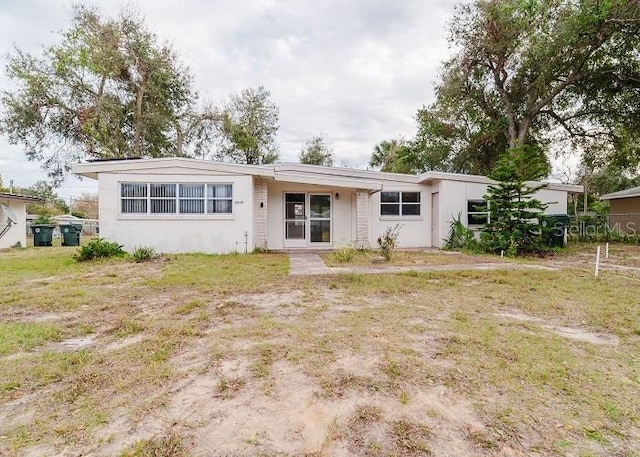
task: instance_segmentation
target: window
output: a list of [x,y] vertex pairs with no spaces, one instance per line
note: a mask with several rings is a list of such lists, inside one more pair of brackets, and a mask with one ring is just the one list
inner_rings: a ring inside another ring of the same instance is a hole
[[205,214],[233,214],[233,184],[210,184],[188,183],[181,184],[171,183],[121,183],[121,214],[165,214],[169,215],[182,214],[190,215]]
[[179,212],[182,214],[205,214],[205,184],[179,184]]
[[176,214],[176,184],[150,184],[150,206],[152,214]]
[[381,201],[380,212],[381,216],[420,216],[420,205],[421,201],[420,192],[381,192]]
[[468,226],[474,226],[485,225],[490,222],[490,214],[488,204],[485,200],[478,199],[480,200],[467,200],[467,220]]
[[129,214],[147,214],[147,183],[121,183],[121,212]]
[[207,213],[214,214],[232,214],[232,184],[209,184],[207,187],[208,190],[207,195]]

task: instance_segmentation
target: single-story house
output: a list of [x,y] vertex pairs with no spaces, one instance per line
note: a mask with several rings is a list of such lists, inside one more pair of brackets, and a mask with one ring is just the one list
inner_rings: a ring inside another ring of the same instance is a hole
[[[400,224],[399,248],[441,247],[453,217],[461,215],[466,224],[479,227],[489,219],[483,198],[491,181],[483,176],[436,172],[413,175],[297,164],[244,165],[183,158],[159,158],[98,161],[76,164],[72,171],[78,175],[99,180],[100,236],[123,244],[128,251],[139,246],[151,246],[161,253],[206,252],[210,253],[249,252],[253,250],[328,249],[349,245],[360,247],[377,247],[377,238],[389,227]],[[538,198],[549,203],[548,214],[563,214],[567,213],[567,192],[582,192],[582,185],[550,184],[538,192]]]
[[37,198],[9,193],[0,193],[0,249],[19,245],[25,248],[26,244],[26,205],[29,203],[41,203],[41,200]]
[[608,200],[610,203],[609,218],[609,228],[614,231],[631,235],[640,234],[640,186],[604,195],[599,198],[602,200]]

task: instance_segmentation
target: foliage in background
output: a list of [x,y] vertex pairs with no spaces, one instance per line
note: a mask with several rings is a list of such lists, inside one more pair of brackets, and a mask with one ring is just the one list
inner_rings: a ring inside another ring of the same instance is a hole
[[306,141],[304,146],[299,155],[299,159],[300,163],[305,164],[333,167],[334,157],[332,149],[328,146],[326,138],[322,135],[317,135]]
[[393,139],[389,140],[384,140],[374,146],[373,152],[369,162],[370,167],[379,169],[384,172],[392,172],[412,174],[416,172],[415,164],[409,163],[408,154],[409,143],[403,139]]
[[625,169],[633,169],[640,164],[640,94],[637,90],[640,70],[640,2],[620,0],[601,1],[591,0],[576,2],[549,0],[479,0],[458,8],[450,27],[450,41],[457,53],[444,63],[440,81],[436,87],[436,101],[417,112],[418,133],[415,138],[382,166],[385,170],[411,173],[432,170],[487,174],[493,170],[501,151],[528,144],[547,150],[550,141],[561,142],[565,148],[584,151],[586,161],[590,167],[612,164]]
[[28,159],[39,162],[56,184],[61,182],[73,163],[85,158],[100,159],[132,157],[188,156],[187,145],[192,144],[197,149],[200,141],[209,140],[201,124],[215,120],[214,113],[195,111],[196,94],[192,88],[192,78],[172,47],[160,43],[157,37],[147,29],[143,19],[135,13],[124,10],[114,19],[101,17],[97,9],[80,5],[73,8],[72,27],[63,33],[58,43],[43,49],[42,55],[32,55],[17,48],[9,58],[6,75],[17,85],[17,89],[3,92],[2,98],[3,109],[0,125],[12,144],[24,145]]
[[490,176],[497,184],[489,186],[485,198],[489,204],[490,218],[481,235],[481,246],[487,251],[497,253],[503,252],[510,257],[526,254],[539,254],[548,251],[545,235],[539,219],[548,205],[532,196],[545,185],[532,185],[527,182],[547,176],[549,169],[549,163],[545,156],[537,147],[524,146],[507,150],[499,160],[494,171]]
[[449,250],[469,250],[476,251],[480,249],[473,230],[466,227],[462,221],[462,217],[460,212],[457,217],[453,217],[449,227],[449,231],[445,240],[445,244],[444,249]]
[[41,214],[33,221],[32,225],[50,225],[55,223],[55,220],[50,216],[45,214]]
[[122,257],[126,255],[126,251],[123,251],[122,246],[115,242],[110,242],[103,239],[97,238],[92,240],[85,245],[80,247],[74,257],[79,262],[88,261],[113,257]]
[[222,109],[221,120],[218,124],[218,149],[215,157],[220,160],[244,164],[267,164],[274,163],[278,158],[276,135],[279,128],[279,109],[270,99],[270,92],[261,86],[256,89],[252,88],[245,89],[238,94],[232,96],[226,106]]
[[401,225],[397,224],[393,226],[386,228],[382,236],[378,237],[377,242],[381,250],[381,252],[386,261],[390,261],[393,257],[393,253],[397,247],[397,243],[400,232],[400,226]]
[[133,253],[131,255],[132,260],[137,263],[147,262],[154,259],[157,255],[156,251],[151,247],[142,247],[142,246],[134,249]]

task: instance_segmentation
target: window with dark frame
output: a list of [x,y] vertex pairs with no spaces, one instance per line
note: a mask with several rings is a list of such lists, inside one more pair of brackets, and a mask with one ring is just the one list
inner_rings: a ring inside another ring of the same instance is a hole
[[490,221],[490,214],[488,204],[486,200],[480,199],[473,199],[467,201],[467,226],[482,226],[487,225]]
[[383,216],[398,216],[402,217],[407,216],[420,216],[421,198],[420,192],[411,192],[389,191],[387,192],[381,192],[380,215]]
[[233,214],[233,184],[175,183],[121,183],[121,214],[187,214],[192,215],[203,214]]

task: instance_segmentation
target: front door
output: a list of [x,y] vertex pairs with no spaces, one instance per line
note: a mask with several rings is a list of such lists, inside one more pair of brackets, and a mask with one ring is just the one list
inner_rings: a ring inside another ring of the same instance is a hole
[[285,193],[285,247],[302,247],[306,246],[306,228],[307,224],[306,197],[306,193]]
[[284,236],[285,248],[331,245],[332,238],[331,231],[332,222],[331,213],[331,194],[318,194],[296,193],[285,193]]
[[309,194],[309,220],[310,242],[314,244],[322,244],[329,245],[331,242],[331,194]]

